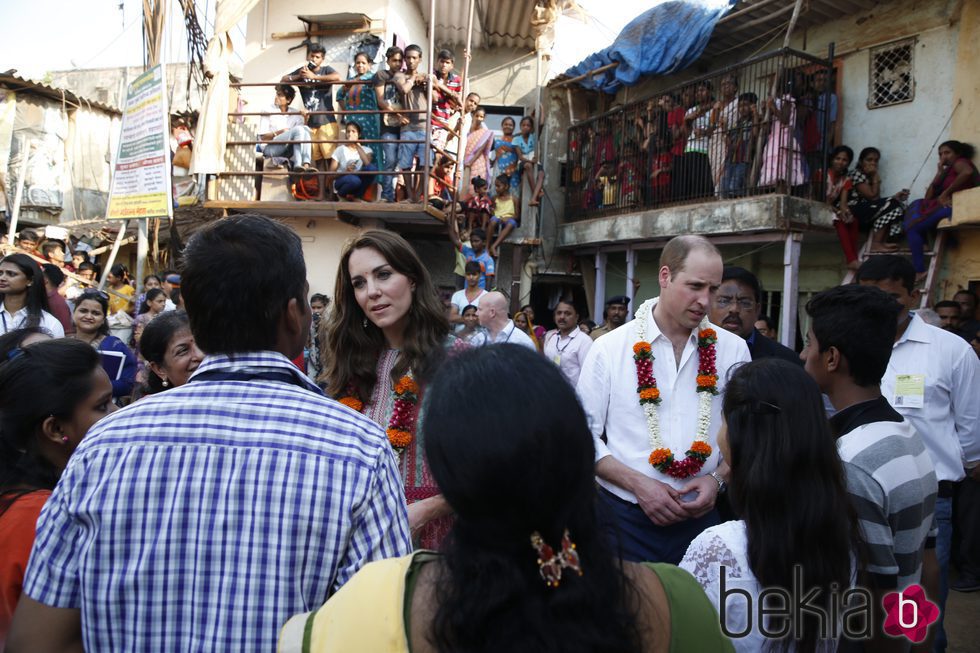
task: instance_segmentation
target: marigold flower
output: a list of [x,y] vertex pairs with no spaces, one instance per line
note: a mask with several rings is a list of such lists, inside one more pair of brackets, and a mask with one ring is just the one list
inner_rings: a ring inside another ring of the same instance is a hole
[[641,341],[634,344],[633,348],[634,354],[641,354],[648,353],[652,350],[650,344],[644,341]]
[[358,412],[363,411],[363,402],[356,397],[352,396],[346,396],[339,399],[338,400],[340,403]]
[[689,453],[698,454],[706,456],[706,457],[711,455],[712,449],[707,443],[699,440],[692,442],[691,448]]
[[649,462],[652,466],[657,467],[664,464],[668,464],[669,465],[673,458],[672,451],[668,448],[660,448],[652,451],[649,457]]
[[412,434],[406,430],[392,428],[388,428],[386,432],[392,447],[400,449],[408,446],[412,441]]
[[646,388],[641,390],[639,394],[641,400],[650,400],[655,401],[660,397],[660,393],[657,388],[653,387],[654,388]]
[[713,374],[701,374],[697,376],[697,383],[698,387],[705,388],[710,388],[715,386],[717,380],[717,376]]
[[700,331],[699,336],[701,339],[712,340],[716,339],[717,335],[714,329],[708,328]]

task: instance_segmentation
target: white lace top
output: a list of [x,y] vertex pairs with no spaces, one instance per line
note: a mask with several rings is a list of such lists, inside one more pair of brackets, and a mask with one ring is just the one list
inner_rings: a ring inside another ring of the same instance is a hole
[[[730,521],[705,530],[691,543],[679,566],[693,575],[720,614],[721,568],[725,567],[725,589],[727,597],[723,629],[732,634],[744,633],[751,623],[751,631],[742,637],[732,636],[731,640],[736,651],[750,653],[769,650],[767,638],[760,632],[758,623],[759,613],[758,595],[763,589],[751,569],[747,557],[747,537],[744,521]],[[837,639],[822,640],[817,651],[830,653],[836,650]],[[748,613],[748,602],[744,595],[733,591],[742,590],[752,596],[751,617]],[[781,624],[775,622],[770,628],[778,630]],[[789,651],[795,651],[795,647],[790,646]]]

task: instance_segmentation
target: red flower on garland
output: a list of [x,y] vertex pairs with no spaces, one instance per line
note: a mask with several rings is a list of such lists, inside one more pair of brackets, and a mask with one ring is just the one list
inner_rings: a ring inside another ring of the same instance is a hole
[[394,389],[394,405],[392,415],[386,432],[392,447],[399,450],[408,447],[414,439],[414,431],[417,418],[418,386],[410,375],[405,375],[396,382]]

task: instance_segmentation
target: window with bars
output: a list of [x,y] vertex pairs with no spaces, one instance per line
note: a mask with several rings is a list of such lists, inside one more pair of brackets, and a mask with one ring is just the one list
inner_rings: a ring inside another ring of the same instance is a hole
[[913,72],[915,39],[903,40],[874,48],[870,54],[870,66],[868,108],[873,109],[912,101],[914,97],[914,76]]

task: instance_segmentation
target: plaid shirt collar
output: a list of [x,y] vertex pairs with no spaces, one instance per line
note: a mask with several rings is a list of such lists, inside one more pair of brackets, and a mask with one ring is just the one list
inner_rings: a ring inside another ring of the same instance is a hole
[[247,375],[277,373],[282,374],[285,382],[291,378],[293,383],[322,396],[323,392],[312,380],[281,353],[273,351],[257,351],[228,354],[207,355],[191,376],[189,381],[204,380],[211,374],[238,374],[243,376]]

